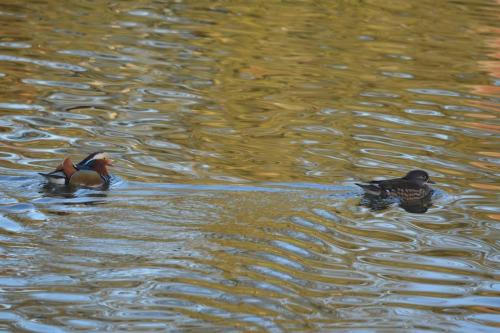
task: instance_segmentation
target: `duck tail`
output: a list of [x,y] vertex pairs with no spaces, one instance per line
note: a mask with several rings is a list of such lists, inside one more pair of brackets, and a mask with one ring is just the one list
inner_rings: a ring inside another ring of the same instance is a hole
[[66,180],[66,178],[62,172],[60,173],[55,172],[47,173],[43,173],[39,172],[38,174],[42,176],[47,179],[49,183],[61,185],[65,184]]
[[380,187],[376,185],[372,184],[364,184],[354,183],[358,186],[362,188],[365,192],[365,193],[373,195],[381,195],[382,192]]

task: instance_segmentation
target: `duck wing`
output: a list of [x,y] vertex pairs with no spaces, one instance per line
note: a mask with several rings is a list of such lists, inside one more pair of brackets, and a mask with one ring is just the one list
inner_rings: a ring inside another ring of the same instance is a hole
[[394,179],[376,180],[370,181],[369,184],[399,184],[407,182],[407,180],[403,178],[394,178]]
[[385,198],[390,195],[389,190],[398,186],[401,182],[405,182],[405,180],[401,178],[395,178],[397,179],[381,180],[376,180],[370,181],[366,184],[362,184],[356,183],[355,184],[363,189],[367,194],[375,196],[379,196]]
[[391,195],[399,197],[402,201],[412,201],[421,199],[427,196],[431,192],[431,188],[426,185],[417,184],[417,183],[404,180],[398,181],[393,181],[381,184],[380,186]]

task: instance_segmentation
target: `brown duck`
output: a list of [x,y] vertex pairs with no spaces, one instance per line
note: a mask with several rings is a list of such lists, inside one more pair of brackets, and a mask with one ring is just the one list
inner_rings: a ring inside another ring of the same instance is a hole
[[106,158],[104,159],[96,159],[91,161],[85,165],[85,168],[76,169],[71,159],[67,158],[62,162],[62,170],[66,178],[66,184],[73,186],[83,186],[94,187],[106,185],[109,185],[111,178],[107,169],[108,166],[112,166],[112,160]]
[[369,181],[368,184],[355,184],[359,186],[369,195],[381,198],[396,197],[405,202],[411,202],[423,199],[429,196],[433,190],[428,184],[434,184],[434,183],[426,172],[422,170],[412,170],[403,177],[394,179]]
[[49,183],[60,185],[100,186],[109,184],[111,178],[107,169],[108,166],[112,166],[112,161],[105,152],[96,152],[89,155],[77,164],[74,164],[68,157],[53,171],[49,173],[38,173],[47,179]]

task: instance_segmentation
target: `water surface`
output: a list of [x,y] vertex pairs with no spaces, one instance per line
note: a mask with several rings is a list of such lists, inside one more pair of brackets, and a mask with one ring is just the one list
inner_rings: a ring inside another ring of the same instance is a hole
[[[0,330],[8,332],[169,332],[192,331],[225,332],[496,332],[500,324],[498,165],[500,78],[498,57],[500,6],[496,1],[284,1],[102,1],[46,1],[31,2],[3,1],[0,7],[0,174]],[[360,205],[362,193],[353,183],[380,177],[397,177],[414,168],[426,169],[437,184],[432,206],[425,214],[412,214],[395,205],[379,211]],[[67,155],[77,160],[96,150],[107,150],[115,161],[113,182],[108,190],[52,188],[36,173],[50,170]]]

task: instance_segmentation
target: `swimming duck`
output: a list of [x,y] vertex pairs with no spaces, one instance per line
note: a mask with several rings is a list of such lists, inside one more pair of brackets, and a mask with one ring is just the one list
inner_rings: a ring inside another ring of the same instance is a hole
[[[57,166],[55,170],[49,173],[38,173],[47,179],[49,183],[59,185],[68,185],[71,176],[78,171],[91,171],[95,174],[97,170],[104,171],[103,178],[105,180],[105,184],[108,184],[110,178],[106,166],[111,166],[112,161],[109,158],[105,152],[99,151],[100,152],[95,152],[89,155],[77,164],[73,164],[69,158],[65,159],[64,162]],[[77,175],[73,181],[74,183],[84,175]],[[108,162],[106,163],[100,162],[94,163],[98,160],[103,160]]]
[[368,184],[361,184],[355,183],[364,190],[367,195],[373,196],[381,198],[396,197],[405,202],[412,202],[416,200],[420,200],[426,198],[431,194],[433,190],[428,184],[434,184],[434,183],[426,172],[422,170],[412,170],[403,177],[394,179],[369,181]]
[[111,178],[107,169],[107,166],[112,166],[112,160],[107,158],[97,159],[93,159],[84,164],[82,168],[77,169],[73,163],[68,157],[62,162],[62,170],[66,178],[66,184],[72,186],[83,186],[94,187],[98,186],[109,185]]

